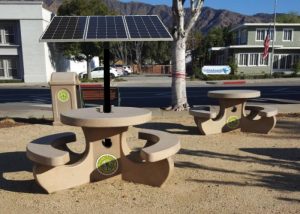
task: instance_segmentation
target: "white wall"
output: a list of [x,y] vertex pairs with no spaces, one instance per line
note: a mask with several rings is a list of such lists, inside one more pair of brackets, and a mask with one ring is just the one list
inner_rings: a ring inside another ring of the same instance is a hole
[[23,62],[21,61],[23,65],[24,72],[20,71],[22,73],[24,73],[24,82],[46,82],[49,80],[51,72],[54,71],[52,67],[49,59],[48,54],[47,44],[39,42],[39,39],[46,27],[50,21],[51,16],[51,12],[46,10],[42,8],[42,2],[2,1],[0,3],[0,20],[19,20],[20,27],[20,31],[21,49],[20,54],[23,54],[19,58],[23,60]]
[[[50,23],[52,14],[51,12],[42,8],[42,2],[34,1],[0,1],[0,20],[15,20],[19,21],[20,27],[21,47],[17,46],[10,46],[0,49],[0,55],[19,55],[22,65],[23,66],[19,66],[25,70],[19,72],[24,74],[24,82],[29,83],[42,83],[49,82],[52,72],[61,72],[70,71],[78,73],[87,71],[87,66],[85,61],[81,62],[74,62],[74,61],[65,59],[61,53],[59,53],[50,45],[44,42],[39,42],[40,37]],[[99,60],[96,56],[91,64],[92,68],[99,66]]]

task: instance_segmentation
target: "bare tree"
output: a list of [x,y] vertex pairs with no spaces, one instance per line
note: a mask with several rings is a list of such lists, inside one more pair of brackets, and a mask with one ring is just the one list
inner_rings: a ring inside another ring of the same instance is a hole
[[172,8],[173,14],[173,29],[172,33],[174,38],[172,54],[173,67],[172,74],[172,107],[168,108],[176,111],[180,111],[190,108],[187,101],[186,88],[186,79],[185,81],[186,73],[186,64],[185,59],[186,47],[186,43],[188,36],[195,24],[197,20],[200,15],[204,0],[190,0],[190,5],[191,17],[189,21],[185,21],[185,11],[184,6],[185,0],[173,0],[173,4]]
[[122,60],[124,64],[127,64],[127,55],[128,49],[127,51],[127,46],[126,42],[115,42],[111,47],[111,51],[114,55],[116,59],[121,60]]
[[135,46],[136,62],[138,67],[138,71],[139,73],[141,72],[142,58],[142,50],[144,43],[145,42],[135,42]]

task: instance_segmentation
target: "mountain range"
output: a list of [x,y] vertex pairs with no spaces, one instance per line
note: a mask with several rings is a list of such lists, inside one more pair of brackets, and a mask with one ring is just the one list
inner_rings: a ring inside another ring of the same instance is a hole
[[[247,22],[247,23],[262,22],[271,22],[273,15],[271,14],[259,13],[252,16],[245,15],[238,13],[226,10],[218,10],[208,7],[203,7],[200,17],[195,25],[195,29],[197,29],[203,33],[207,33],[211,29],[217,27],[224,27],[231,26]],[[117,0],[103,0],[110,9],[114,11],[118,14],[125,15],[151,15],[155,14],[159,16],[167,27],[171,28],[172,24],[172,10],[170,6],[164,5],[152,5],[144,3],[138,2],[131,2],[127,3],[121,2]],[[44,7],[52,12],[56,13],[58,8],[62,3],[63,0],[44,0]],[[188,8],[186,11],[187,18],[189,17],[190,11]]]

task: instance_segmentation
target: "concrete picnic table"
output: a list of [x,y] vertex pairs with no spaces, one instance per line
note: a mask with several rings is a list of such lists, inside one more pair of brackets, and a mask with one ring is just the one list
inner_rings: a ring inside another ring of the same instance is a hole
[[[145,130],[139,131],[139,139],[147,140],[146,146],[138,152],[132,151],[129,147],[126,140],[126,133],[130,125],[131,126],[145,123],[151,120],[152,112],[148,109],[128,107],[113,107],[110,113],[103,112],[102,108],[86,108],[67,111],[61,114],[61,122],[66,125],[77,126],[82,128],[85,138],[86,150],[73,161],[68,157],[68,153],[61,150],[56,150],[50,146],[46,147],[42,147],[37,143],[30,143],[27,149],[27,157],[37,163],[34,170],[35,177],[39,184],[49,193],[78,186],[86,183],[108,179],[114,177],[133,182],[145,184],[153,186],[161,186],[166,181],[173,169],[174,165],[171,156],[178,152],[180,148],[179,140],[176,137],[164,132],[153,130]],[[61,135],[51,136],[43,138],[42,142],[49,141],[57,142],[64,138],[70,141],[74,140],[74,134],[67,133],[67,135]],[[46,163],[50,166],[41,166]],[[53,154],[50,159],[49,155]]]
[[194,116],[195,123],[196,123],[201,133],[205,135],[209,134],[213,134],[231,131],[238,129],[245,132],[267,133],[276,125],[276,120],[275,115],[277,114],[277,110],[269,107],[257,106],[246,106],[246,101],[251,98],[255,98],[260,97],[261,94],[260,91],[254,90],[217,90],[208,92],[208,97],[214,98],[218,99],[219,103],[219,113],[209,108],[208,110],[203,110],[199,108],[192,108],[189,113]]

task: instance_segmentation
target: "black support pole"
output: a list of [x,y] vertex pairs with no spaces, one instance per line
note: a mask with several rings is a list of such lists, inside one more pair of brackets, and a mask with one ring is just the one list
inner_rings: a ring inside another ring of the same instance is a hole
[[110,43],[106,42],[104,44],[104,113],[110,113],[111,111],[110,94],[110,62],[109,64],[110,59],[109,44]]

